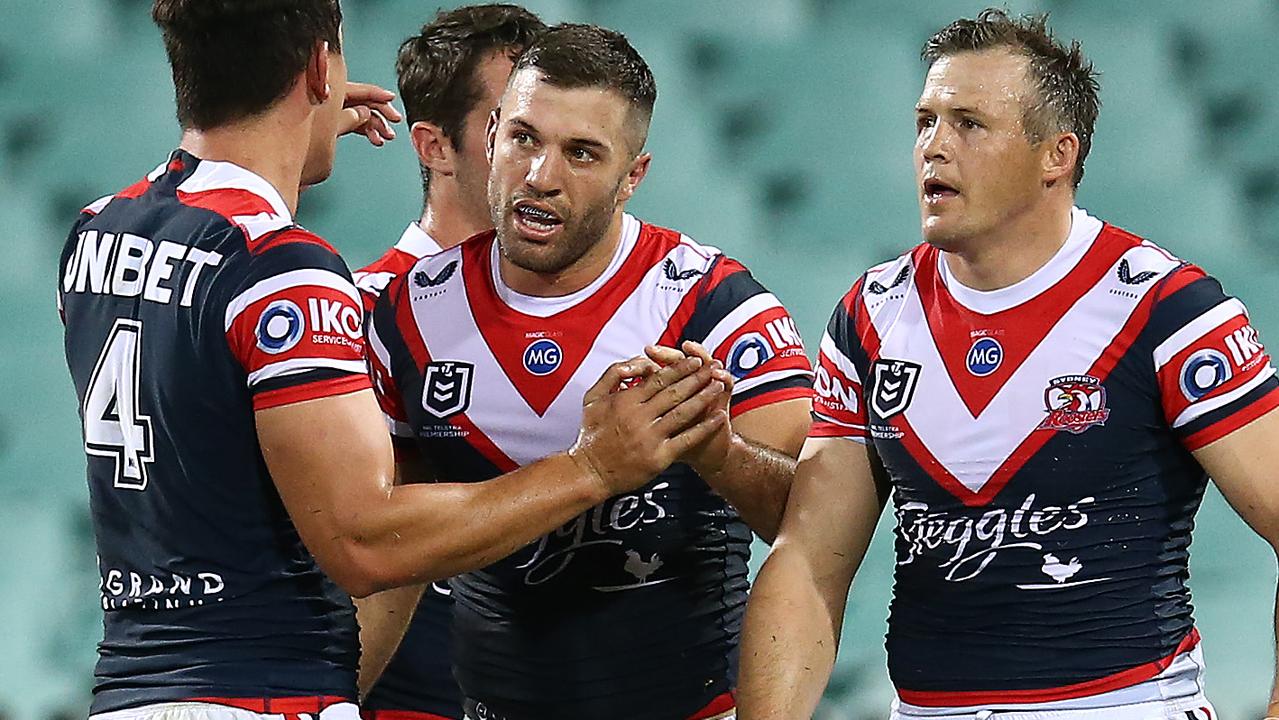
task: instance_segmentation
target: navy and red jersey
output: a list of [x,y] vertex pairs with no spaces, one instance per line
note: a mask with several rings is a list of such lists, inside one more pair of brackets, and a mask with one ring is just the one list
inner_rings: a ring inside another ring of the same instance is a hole
[[254,416],[257,410],[368,389],[360,300],[344,262],[326,242],[296,225],[279,193],[264,179],[231,163],[204,161],[178,150],[144,180],[87,207],[72,229],[61,257],[58,299],[65,327],[65,351],[80,405],[104,616],[92,713],[190,698],[354,697],[358,641],[351,601],[323,574],[301,542],[268,474],[257,439]]
[[845,438],[872,444],[891,478],[897,524],[895,585],[887,641],[890,674],[902,701],[917,706],[982,706],[1062,702],[1137,686],[1161,674],[1198,642],[1186,580],[1191,528],[1208,479],[1192,453],[1279,406],[1279,381],[1241,302],[1225,295],[1217,281],[1151,243],[1074,209],[1069,239],[1053,259],[1029,278],[1001,291],[977,292],[956,282],[938,249],[925,245],[864,275],[836,309],[821,345],[812,436]]
[[[580,429],[582,396],[611,363],[641,354],[646,344],[676,345],[685,339],[701,341],[737,378],[730,410],[735,415],[772,403],[811,396],[811,370],[793,321],[781,303],[735,261],[684,236],[625,216],[617,251],[607,270],[587,288],[563,297],[538,298],[521,295],[504,284],[499,273],[499,249],[492,231],[425,260],[391,283],[368,324],[371,362],[398,435],[413,439],[443,481],[481,482],[571,447]],[[738,642],[746,597],[750,532],[735,511],[684,464],[672,466],[639,490],[612,498],[504,560],[453,579],[455,675],[466,697],[489,716],[523,720],[547,718],[690,718],[706,707],[722,707],[735,684]]]
[[[426,720],[430,718],[463,718],[462,697],[452,674],[451,631],[452,602],[447,582],[434,582],[426,589],[413,616],[413,621],[384,672],[360,704],[365,718],[391,717],[395,720]],[[416,223],[410,223],[397,242],[375,261],[352,274],[368,312],[372,312],[377,300],[392,279],[408,271],[419,259],[441,252],[441,247]]]

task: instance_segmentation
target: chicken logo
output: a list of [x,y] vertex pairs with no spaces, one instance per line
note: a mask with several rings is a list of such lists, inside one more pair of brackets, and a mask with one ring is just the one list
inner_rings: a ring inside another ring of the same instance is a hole
[[1096,425],[1104,425],[1110,412],[1106,405],[1106,391],[1097,378],[1086,375],[1070,375],[1054,379],[1046,389],[1044,398],[1047,416],[1037,428],[1044,430],[1064,430],[1077,435]]
[[1059,584],[1064,583],[1079,572],[1082,568],[1082,564],[1079,562],[1077,557],[1072,557],[1069,563],[1064,564],[1054,555],[1050,553],[1044,555],[1044,562],[1041,570]]
[[639,553],[631,548],[626,551],[627,558],[624,564],[624,570],[636,578],[638,584],[647,583],[650,576],[658,570],[663,564],[658,554],[654,553],[649,560],[644,561]]

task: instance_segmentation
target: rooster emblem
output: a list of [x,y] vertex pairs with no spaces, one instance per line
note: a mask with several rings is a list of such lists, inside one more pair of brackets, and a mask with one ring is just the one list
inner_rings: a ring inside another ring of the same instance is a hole
[[1072,557],[1069,563],[1064,564],[1054,555],[1050,553],[1044,555],[1044,562],[1042,567],[1042,571],[1053,579],[1056,583],[1060,584],[1064,583],[1080,571],[1082,566],[1077,557]]
[[639,583],[646,583],[649,577],[664,564],[657,553],[653,553],[650,559],[645,561],[637,551],[632,549],[626,551],[627,558],[624,565],[625,571],[635,577]]

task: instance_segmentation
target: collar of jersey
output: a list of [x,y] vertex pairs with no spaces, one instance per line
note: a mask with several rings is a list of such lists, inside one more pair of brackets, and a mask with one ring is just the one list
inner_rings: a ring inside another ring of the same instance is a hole
[[237,189],[249,192],[259,197],[268,203],[276,215],[292,223],[292,216],[283,198],[276,188],[264,178],[249,170],[230,162],[200,159],[180,149],[173,153],[173,158],[181,157],[197,163],[194,171],[182,181],[178,188],[179,192],[196,193],[220,190]]
[[395,245],[396,249],[418,259],[440,253],[444,249],[415,221],[409,224]]
[[500,274],[500,250],[498,241],[494,237],[490,250],[490,265],[493,285],[499,298],[511,308],[527,315],[545,318],[567,310],[581,303],[592,296],[615,276],[635,246],[640,233],[641,223],[630,214],[624,214],[622,219],[621,238],[612,260],[602,274],[583,289],[567,295],[555,297],[531,296],[517,292],[505,284]]
[[1024,279],[1008,287],[989,291],[976,290],[965,286],[952,275],[944,253],[939,253],[938,270],[944,285],[949,293],[959,304],[972,311],[987,315],[1005,311],[1024,303],[1050,288],[1063,279],[1082,259],[1103,228],[1103,223],[1080,208],[1073,206],[1071,214],[1071,229],[1065,243],[1046,264]]

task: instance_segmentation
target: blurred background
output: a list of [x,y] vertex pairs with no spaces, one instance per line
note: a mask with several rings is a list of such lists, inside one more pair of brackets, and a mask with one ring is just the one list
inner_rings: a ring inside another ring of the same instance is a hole
[[[986,4],[964,0],[531,0],[525,4],[549,20],[600,23],[625,32],[653,67],[660,93],[650,140],[654,166],[630,209],[644,219],[680,230],[741,259],[789,305],[814,352],[829,311],[859,273],[919,242],[911,160],[913,109],[924,76],[917,49],[933,30]],[[0,330],[0,372],[8,399],[0,407],[0,617],[11,618],[0,631],[0,720],[84,717],[101,626],[76,400],[64,364],[54,298],[57,259],[68,226],[85,203],[133,182],[161,162],[178,141],[169,73],[146,0],[0,0],[0,250],[0,307],[14,323]],[[1078,202],[1094,214],[1153,240],[1207,268],[1248,304],[1261,335],[1279,348],[1279,89],[1274,85],[1273,39],[1279,28],[1279,5],[1270,0],[1197,2],[1046,0],[1008,4],[1014,12],[1050,11],[1058,35],[1078,38],[1101,72],[1104,104]],[[1193,544],[1192,585],[1207,657],[1209,694],[1226,720],[1261,717],[1271,678],[1275,557],[1210,488]],[[404,139],[378,151],[357,138],[342,141],[334,178],[303,196],[300,222],[334,242],[354,268],[375,258],[421,210],[417,165]],[[891,694],[882,647],[893,562],[886,520],[854,586],[838,666],[819,717],[828,720],[884,719]],[[432,16],[439,4],[422,0],[345,0],[346,51],[352,77],[394,87],[393,58],[399,42]]]

